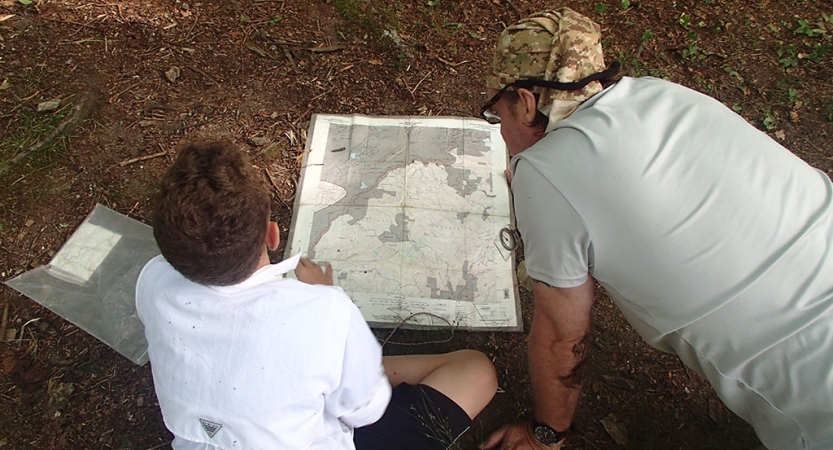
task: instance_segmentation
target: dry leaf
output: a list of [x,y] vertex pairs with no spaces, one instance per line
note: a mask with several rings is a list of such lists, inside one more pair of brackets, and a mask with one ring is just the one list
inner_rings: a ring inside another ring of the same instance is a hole
[[0,91],[8,89],[10,86],[8,82],[8,79],[4,79],[2,83],[0,83]]
[[623,446],[627,444],[628,440],[628,434],[625,425],[612,413],[601,420],[603,426],[617,444]]
[[181,73],[180,69],[178,67],[174,66],[167,71],[165,73],[166,78],[172,83],[173,83],[180,77]]
[[10,350],[4,353],[0,362],[0,370],[8,374],[8,373],[12,372],[17,364],[17,360],[16,356],[13,351]]
[[14,14],[3,14],[5,15],[0,15],[0,22],[6,21],[7,20],[15,16]]
[[789,114],[792,121],[795,123],[799,122],[799,116],[797,112],[795,111],[791,111]]
[[777,138],[781,140],[785,140],[786,137],[785,134],[784,130],[779,130],[775,132],[776,139]]
[[382,65],[383,63],[383,62],[377,59],[372,59],[368,61],[371,65]]
[[711,420],[718,424],[722,424],[725,420],[725,416],[724,407],[722,403],[714,399],[710,399],[708,406],[708,414]]
[[42,102],[37,105],[37,112],[45,112],[57,110],[60,105],[60,100],[51,100],[49,101]]

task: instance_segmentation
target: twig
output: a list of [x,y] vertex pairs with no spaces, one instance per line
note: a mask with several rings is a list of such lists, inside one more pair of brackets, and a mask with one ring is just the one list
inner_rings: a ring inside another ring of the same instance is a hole
[[195,72],[212,81],[216,82],[216,78],[210,75],[204,71],[198,68],[191,66],[186,66],[186,68],[191,70]]
[[310,103],[311,102],[321,97],[330,93],[335,87],[333,87],[328,90],[310,99]]
[[[150,447],[147,449],[145,450],[157,450],[164,447],[169,446],[172,442],[172,440],[161,444],[155,445],[157,446]],[[260,0],[262,1],[264,0]]]
[[129,216],[131,216],[133,212],[138,206],[140,203],[138,200],[134,205],[128,212],[126,215]]
[[8,324],[9,306],[9,302],[7,301],[4,307],[3,315],[0,324],[0,342],[5,342],[6,338],[6,332]]
[[333,46],[322,47],[314,48],[310,48],[309,50],[314,53],[326,53],[339,51],[344,49],[344,46],[341,46],[335,45]]
[[69,133],[78,124],[89,118],[92,113],[93,107],[100,95],[100,94],[87,93],[77,100],[72,112],[44,139],[8,160],[8,164],[0,169],[0,176],[13,165],[27,157],[30,154],[36,152],[55,141],[59,137],[65,133]]
[[597,450],[601,450],[589,440],[582,435],[581,434],[577,434],[579,437],[592,447]]
[[299,69],[291,53],[287,47],[283,44],[278,44],[285,56],[289,61],[293,69],[294,74],[295,73],[299,73]]
[[[449,342],[454,337],[454,329],[448,320],[438,315],[427,312],[417,312],[401,320],[392,330],[387,337],[383,340],[381,345],[383,346],[389,343],[396,345],[421,345],[441,343]],[[447,323],[451,332],[450,336],[448,338],[441,340],[434,340],[419,342],[402,342],[390,341],[391,338],[396,331],[407,321],[419,315],[425,315],[439,319]]]
[[120,95],[133,89],[139,86],[142,83],[137,83],[109,97],[107,103],[112,104],[114,100],[116,100]]
[[296,123],[305,117],[313,108],[313,106],[310,106],[297,118],[293,121],[291,123],[292,126],[294,127]]
[[123,167],[134,163],[151,159],[159,157],[165,156],[169,153],[163,150],[163,151],[156,153],[126,160],[119,163],[119,167]]
[[270,172],[268,169],[264,167],[264,171],[273,187],[275,188],[276,192],[276,196],[279,201],[291,212],[292,210],[285,201],[281,198],[280,194],[280,190]]
[[429,71],[415,86],[410,92],[412,97],[413,97],[415,92],[422,83],[427,77],[431,75],[431,71]]
[[505,0],[506,2],[510,7],[516,14],[517,15],[517,19],[520,20],[523,16],[523,15],[520,11],[514,4],[511,0]]
[[459,67],[459,66],[473,62],[472,60],[466,60],[456,63],[451,62],[443,59],[437,56],[434,56],[436,59],[445,64],[451,67]]

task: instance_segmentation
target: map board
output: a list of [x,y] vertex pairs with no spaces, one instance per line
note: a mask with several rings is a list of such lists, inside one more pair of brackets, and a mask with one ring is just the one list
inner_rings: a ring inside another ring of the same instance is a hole
[[499,246],[499,230],[511,224],[509,188],[504,174],[508,157],[498,127],[474,118],[431,117],[387,117],[314,115],[311,122],[286,255],[301,254],[320,264],[332,263],[335,281],[353,300],[372,326],[393,327],[408,319],[405,325],[445,325],[474,330],[520,330],[517,285],[511,253]]

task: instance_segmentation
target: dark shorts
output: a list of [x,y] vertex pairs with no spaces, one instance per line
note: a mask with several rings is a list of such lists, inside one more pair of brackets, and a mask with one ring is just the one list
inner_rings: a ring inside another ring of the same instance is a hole
[[355,430],[354,441],[357,450],[444,450],[451,446],[470,426],[471,420],[462,408],[440,392],[426,385],[411,385],[404,383],[394,388],[391,400],[383,416],[375,423]]

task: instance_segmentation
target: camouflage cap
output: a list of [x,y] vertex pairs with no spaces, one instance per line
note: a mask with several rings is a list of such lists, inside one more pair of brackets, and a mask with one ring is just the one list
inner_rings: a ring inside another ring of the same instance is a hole
[[[574,82],[605,69],[599,24],[566,7],[560,9],[536,13],[505,29],[499,38],[490,74],[486,79],[487,88],[498,90],[521,79],[542,79],[547,81]],[[546,132],[550,131],[557,122],[568,116],[583,102],[603,89],[601,82],[593,81],[582,89],[573,91],[558,90],[535,86],[531,90],[539,95],[538,109],[550,119]]]

